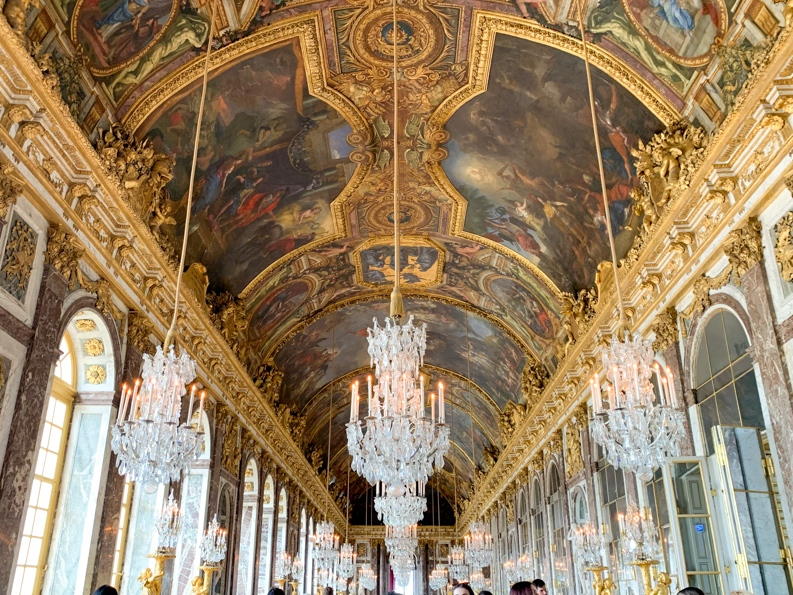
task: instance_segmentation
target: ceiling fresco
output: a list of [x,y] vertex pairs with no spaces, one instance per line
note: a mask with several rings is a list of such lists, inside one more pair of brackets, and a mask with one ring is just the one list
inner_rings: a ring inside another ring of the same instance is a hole
[[[239,298],[248,319],[240,358],[254,376],[259,367],[274,365],[285,375],[275,406],[305,417],[305,450],[326,453],[329,397],[336,390],[331,439],[334,475],[344,471],[349,381],[368,366],[366,328],[374,316],[384,316],[394,270],[391,235],[395,215],[403,226],[402,279],[409,313],[428,325],[426,372],[450,385],[448,413],[455,446],[434,480],[447,501],[468,497],[482,468],[503,445],[499,422],[509,402],[524,402],[524,370],[542,369],[552,375],[564,354],[566,293],[591,288],[607,248],[575,4],[566,0],[401,1],[398,8],[399,126],[392,122],[390,1],[384,0],[250,0],[218,4],[190,227],[188,264],[202,263],[210,291]],[[610,208],[622,255],[630,248],[635,233],[630,189],[637,183],[629,149],[683,116],[711,131],[730,108],[718,44],[762,44],[783,9],[762,0],[584,0],[583,15],[591,56]],[[28,20],[30,40],[58,56],[68,52],[49,31],[67,31],[93,81],[80,97],[102,99],[75,108],[90,135],[115,118],[175,160],[164,229],[172,241],[181,235],[204,51],[210,30],[208,1],[46,0]],[[391,163],[396,157],[402,166],[400,213],[393,212]],[[399,137],[400,153],[393,156],[393,136]]]
[[[355,168],[348,160],[350,148],[345,139],[352,129],[338,112],[308,94],[304,64],[298,42],[293,41],[239,62],[216,74],[209,85],[198,159],[197,181],[191,216],[189,259],[206,265],[211,279],[236,295],[268,265],[297,248],[333,234],[334,226],[330,205]],[[192,138],[200,90],[194,86],[148,119],[141,129],[155,149],[176,156],[176,174],[168,187],[173,200],[175,220],[183,221],[192,150]],[[173,228],[174,237],[181,237],[183,227]]]
[[[544,45],[498,34],[495,44],[487,91],[465,104],[449,119],[449,156],[443,163],[444,171],[467,202],[465,230],[504,246],[532,261],[560,287],[573,291],[591,285],[598,262],[608,259],[608,247],[583,64],[579,58]],[[593,77],[595,96],[600,109],[601,146],[609,193],[610,210],[622,254],[627,250],[632,239],[629,222],[631,203],[629,194],[636,181],[630,150],[639,138],[647,138],[663,126],[640,101],[617,83],[596,70]]]

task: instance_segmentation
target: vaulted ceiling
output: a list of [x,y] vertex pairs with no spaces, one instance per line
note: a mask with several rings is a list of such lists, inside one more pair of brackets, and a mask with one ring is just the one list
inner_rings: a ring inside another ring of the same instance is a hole
[[[399,6],[401,189],[402,275],[409,313],[428,325],[427,375],[449,386],[448,414],[454,443],[436,483],[445,498],[467,497],[478,472],[505,444],[498,421],[507,402],[523,403],[522,372],[527,363],[539,362],[552,374],[562,353],[562,294],[593,286],[598,264],[609,255],[580,44],[571,0],[446,2],[404,0]],[[307,418],[305,445],[326,455],[329,428],[331,469],[340,478],[348,466],[344,425],[349,417],[349,383],[367,372],[366,330],[373,318],[387,315],[387,297],[393,278],[391,184],[392,108],[390,3],[381,0],[324,2],[248,0],[223,4],[211,66],[189,240],[189,262],[206,265],[211,290],[241,296],[250,315],[248,363],[273,362],[285,375],[280,401]],[[716,38],[724,38],[729,19],[725,0],[710,0],[699,7],[620,0],[587,1],[585,18],[591,38],[594,84],[611,213],[621,255],[630,247],[636,228],[630,192],[636,181],[630,149],[677,118],[692,98],[696,72],[712,58]],[[176,159],[175,175],[168,187],[173,220],[183,222],[202,65],[200,57],[208,32],[207,9],[171,0],[151,0],[140,17],[128,18],[118,4],[77,2],[62,5],[74,39],[84,46],[94,75],[130,129]],[[179,222],[167,229],[174,240],[184,231]]]

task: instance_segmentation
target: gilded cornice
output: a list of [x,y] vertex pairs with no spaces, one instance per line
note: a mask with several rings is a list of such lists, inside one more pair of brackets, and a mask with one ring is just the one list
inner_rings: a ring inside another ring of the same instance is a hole
[[[430,526],[420,525],[417,528],[417,535],[420,542],[435,541],[451,541],[462,538],[457,531],[455,526],[442,526],[434,525]],[[350,525],[348,529],[349,531],[349,539],[351,542],[360,540],[379,541],[383,541],[385,537],[385,527],[382,525]]]
[[[793,75],[793,29],[789,26],[780,32],[776,42],[736,99],[735,107],[709,141],[699,166],[692,176],[688,188],[675,198],[656,223],[634,261],[624,263],[618,271],[622,287],[629,288],[624,299],[632,311],[631,324],[634,329],[645,330],[661,311],[687,294],[698,279],[723,256],[728,230],[742,227],[745,220],[775,196],[774,188],[757,189],[767,182],[763,173],[774,171],[793,156],[793,135],[775,130],[765,118],[782,96],[791,96],[789,80]],[[592,358],[603,337],[614,331],[616,304],[613,295],[605,295],[591,326],[572,347],[548,384],[541,399],[530,409],[521,428],[513,435],[495,466],[481,484],[458,521],[463,527],[494,503],[505,488],[543,448],[544,442],[534,442],[536,436],[549,436],[562,425],[582,397],[585,379],[578,376],[586,361]],[[675,250],[672,245],[680,233],[692,233],[685,250]],[[720,275],[712,280],[713,284],[724,283],[728,277]],[[781,176],[775,183],[782,189],[784,182]],[[718,190],[718,200],[714,200],[714,189]],[[735,181],[722,184],[726,178]]]
[[[4,19],[0,19],[0,61],[5,66],[0,73],[0,143],[19,171],[39,186],[29,198],[47,217],[68,227],[86,251],[83,258],[101,277],[121,302],[147,313],[159,335],[163,334],[172,305],[175,272],[148,228],[133,212],[116,180],[105,172],[95,151],[71,116],[61,98],[46,83],[36,65]],[[310,467],[298,447],[277,420],[244,368],[210,320],[204,306],[188,297],[183,300],[178,325],[179,342],[197,361],[200,380],[207,385],[213,397],[225,403],[262,445],[274,462],[296,481],[315,504],[324,508],[324,485]],[[340,526],[344,517],[334,505],[329,512],[330,519]],[[126,238],[125,248],[120,251],[118,238]],[[19,117],[6,117],[13,110]]]

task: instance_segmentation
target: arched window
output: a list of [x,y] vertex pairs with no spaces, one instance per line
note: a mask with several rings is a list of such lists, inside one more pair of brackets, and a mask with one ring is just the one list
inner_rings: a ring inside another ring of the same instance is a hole
[[571,501],[572,523],[578,525],[587,523],[589,520],[589,513],[585,491],[579,487],[574,490]]
[[709,455],[714,452],[712,428],[717,425],[765,428],[752,361],[748,353],[749,341],[739,319],[728,310],[720,309],[710,317],[700,335],[698,346],[694,355],[693,376],[694,397],[699,409],[702,430]]
[[531,519],[533,534],[533,551],[535,570],[535,575],[540,576],[542,571],[545,567],[546,554],[545,541],[545,525],[544,504],[542,498],[541,486],[539,479],[535,479],[532,485],[531,502]]
[[[221,490],[217,516],[219,525],[227,530],[231,529],[233,521],[233,508],[234,504],[228,484],[225,484]],[[223,570],[215,575],[215,582],[211,592],[218,595],[226,593],[226,584],[229,574],[227,565]]]
[[[50,392],[43,414],[31,488],[22,528],[11,593],[82,591],[86,589],[94,554],[93,545],[98,529],[93,519],[102,512],[99,498],[102,472],[107,463],[107,445],[112,418],[110,401],[115,387],[115,355],[109,331],[102,317],[94,310],[81,310],[66,323],[59,345],[60,354],[54,366]],[[75,398],[79,393],[81,398],[75,406]]]
[[236,593],[240,595],[251,595],[253,591],[253,580],[258,505],[258,467],[254,459],[250,459],[245,469],[242,515],[240,525],[240,531],[239,552],[237,570]]
[[206,515],[210,471],[211,437],[209,421],[205,410],[199,418],[199,411],[193,413],[193,424],[201,428],[203,433],[203,444],[198,458],[192,465],[190,471],[183,480],[179,503],[182,513],[182,523],[174,566],[174,577],[172,595],[182,595],[188,587],[192,578],[197,575],[200,564],[198,546],[207,520]]
[[259,588],[266,591],[269,587],[270,579],[270,572],[272,560],[272,553],[274,518],[274,481],[271,475],[267,475],[263,484],[262,503],[262,520],[260,526],[260,555],[258,567],[258,582]]
[[568,578],[567,557],[567,532],[564,520],[564,511],[565,507],[560,476],[557,465],[552,464],[549,470],[549,515],[553,564],[553,572],[555,591],[561,594],[567,593]]
[[299,583],[298,592],[303,592],[303,585],[305,581],[305,574],[307,563],[307,551],[308,529],[306,511],[303,507],[300,514],[299,537],[298,555],[302,565],[303,571],[297,579]]
[[518,510],[517,519],[519,531],[519,549],[524,552],[530,550],[529,537],[529,525],[530,521],[528,513],[527,497],[526,490],[524,489],[520,491],[518,498]]
[[282,552],[286,551],[287,539],[286,529],[287,525],[288,499],[287,492],[285,488],[281,488],[279,495],[277,522],[276,545],[276,556]]

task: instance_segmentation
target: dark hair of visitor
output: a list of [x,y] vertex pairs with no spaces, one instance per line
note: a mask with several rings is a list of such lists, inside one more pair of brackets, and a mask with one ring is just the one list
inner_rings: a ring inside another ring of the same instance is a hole
[[467,583],[459,583],[455,585],[454,584],[453,590],[460,588],[465,589],[468,594],[469,595],[475,595],[475,593],[471,586]]
[[532,583],[528,581],[520,581],[513,584],[510,590],[510,595],[532,595],[533,592],[532,587]]
[[285,593],[283,589],[277,587],[273,587],[268,591],[268,595],[285,595]]
[[333,595],[333,589],[330,587],[328,586],[324,588],[324,595]]
[[546,586],[545,582],[541,579],[537,578],[531,583],[535,588],[542,588],[546,587]]
[[479,595],[491,595],[493,594],[489,591],[485,590],[479,592]]
[[117,589],[111,586],[107,585],[102,585],[96,589],[93,593],[93,595],[118,595]]
[[691,586],[683,588],[679,591],[677,595],[706,595],[703,591],[696,587]]

